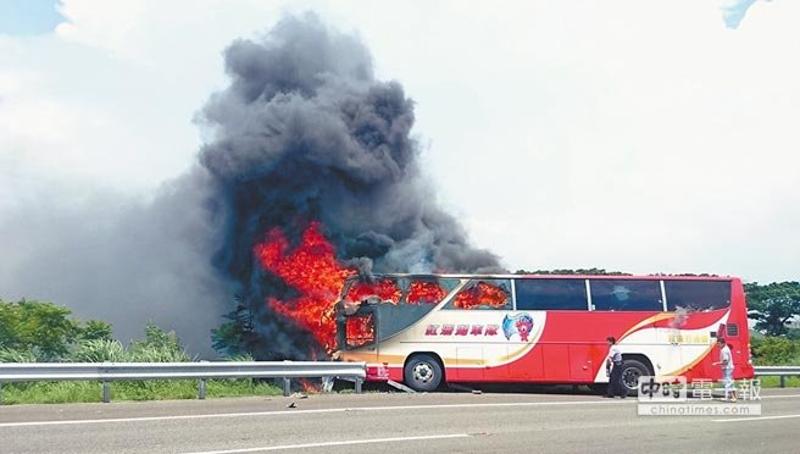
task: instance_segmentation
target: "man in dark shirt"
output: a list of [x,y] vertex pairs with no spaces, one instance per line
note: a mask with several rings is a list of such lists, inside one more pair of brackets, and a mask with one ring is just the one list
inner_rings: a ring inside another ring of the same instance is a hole
[[607,340],[610,346],[608,356],[606,362],[606,370],[609,377],[609,381],[607,389],[606,397],[611,398],[618,396],[625,398],[627,393],[621,379],[623,361],[621,352],[619,348],[616,344],[616,339],[613,337],[608,337]]

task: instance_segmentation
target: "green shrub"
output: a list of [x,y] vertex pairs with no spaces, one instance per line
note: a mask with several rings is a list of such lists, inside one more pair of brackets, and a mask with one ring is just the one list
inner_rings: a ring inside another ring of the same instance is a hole
[[6,348],[0,348],[0,363],[15,363],[36,362],[36,355],[29,350]]
[[44,360],[51,360],[56,359],[67,353],[70,345],[79,333],[80,329],[78,323],[68,317],[72,312],[65,307],[58,306],[45,302],[23,300],[15,303],[0,302],[0,346],[7,348],[36,351],[37,356]]
[[62,361],[83,341],[111,338],[111,325],[105,322],[94,320],[83,323],[71,317],[71,309],[47,302],[23,300],[16,302],[5,302],[0,299],[0,348],[25,353],[18,358],[28,358],[33,355],[36,361]]
[[751,344],[753,351],[754,362],[758,365],[771,365],[775,366],[782,365],[800,364],[800,342],[791,340],[783,337],[769,336],[753,336],[751,340]]
[[134,341],[129,348],[129,361],[138,362],[183,362],[190,361],[192,358],[187,354],[174,331],[168,332],[151,323],[145,329],[145,338],[142,340]]
[[93,340],[112,340],[112,327],[109,323],[97,320],[90,320],[85,323],[85,325],[79,334],[79,338],[84,341]]
[[70,355],[72,361],[77,362],[124,362],[128,360],[129,356],[122,344],[119,341],[107,339],[95,339],[85,341],[79,344],[78,348]]
[[241,353],[243,354],[238,354],[230,356],[226,358],[225,359],[229,361],[248,362],[250,362],[255,361],[254,357],[249,353]]

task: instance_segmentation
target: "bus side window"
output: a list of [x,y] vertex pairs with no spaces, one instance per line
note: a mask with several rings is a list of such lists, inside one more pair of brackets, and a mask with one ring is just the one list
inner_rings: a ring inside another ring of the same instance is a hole
[[664,280],[667,299],[667,307],[669,311],[675,311],[681,308],[687,311],[707,311],[725,308],[730,305],[731,293],[731,285],[730,281],[709,281],[687,280]]
[[448,295],[448,291],[441,286],[437,280],[429,280],[415,279],[409,284],[405,299],[406,303],[411,305],[430,304],[437,304]]
[[588,310],[586,288],[584,279],[521,279],[515,279],[517,310],[580,310],[584,311]]
[[468,283],[447,305],[444,309],[479,310],[511,310],[512,308],[510,288],[511,289],[510,279],[485,279],[483,280],[474,280]]
[[590,283],[592,302],[596,310],[601,311],[663,311],[660,283],[655,280],[640,280],[592,279]]

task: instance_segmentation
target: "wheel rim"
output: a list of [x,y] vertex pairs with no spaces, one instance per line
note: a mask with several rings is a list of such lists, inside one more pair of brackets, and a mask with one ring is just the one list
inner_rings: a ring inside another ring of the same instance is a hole
[[432,365],[426,362],[421,362],[416,364],[413,368],[412,373],[414,380],[420,383],[428,383],[433,380],[434,376],[434,371]]
[[625,369],[622,374],[622,379],[623,383],[627,389],[632,390],[636,389],[638,386],[638,380],[641,375],[641,371],[639,369],[632,367]]

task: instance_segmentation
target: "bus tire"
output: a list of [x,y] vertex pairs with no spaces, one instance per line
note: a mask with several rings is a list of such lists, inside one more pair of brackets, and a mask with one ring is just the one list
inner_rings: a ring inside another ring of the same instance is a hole
[[424,392],[428,392],[436,390],[442,382],[443,374],[443,370],[441,365],[437,359],[430,355],[426,354],[414,354],[407,362],[404,368],[404,380],[405,384],[416,391]]
[[621,383],[622,386],[627,395],[633,396],[637,395],[638,383],[638,378],[641,376],[647,376],[651,375],[648,367],[640,361],[635,359],[625,359],[622,364]]

